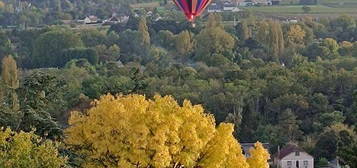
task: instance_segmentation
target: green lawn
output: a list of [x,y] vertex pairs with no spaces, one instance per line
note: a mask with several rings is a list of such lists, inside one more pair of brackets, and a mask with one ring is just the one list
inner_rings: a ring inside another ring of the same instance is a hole
[[[265,13],[272,14],[283,14],[281,15],[288,14],[303,14],[302,6],[300,5],[294,5],[290,6],[272,6],[252,7],[247,7],[242,9],[249,10],[255,12]],[[309,14],[357,14],[357,9],[356,7],[346,8],[340,8],[330,7],[322,5],[312,5],[314,6],[310,6],[312,10]],[[357,1],[357,0],[355,0],[353,1]]]
[[357,3],[357,0],[319,0],[318,2],[321,4],[330,3]]
[[160,3],[158,2],[150,2],[148,3],[141,3],[131,4],[130,6],[133,8],[155,8],[160,6]]

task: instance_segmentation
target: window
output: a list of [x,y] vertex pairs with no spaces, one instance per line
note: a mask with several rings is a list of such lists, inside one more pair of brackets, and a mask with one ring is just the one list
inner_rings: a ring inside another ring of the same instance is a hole
[[292,161],[287,161],[287,165],[290,166],[292,165]]
[[300,156],[300,152],[298,151],[296,151],[295,154],[295,156]]
[[305,167],[306,166],[308,165],[308,161],[304,161],[303,163]]
[[296,161],[296,167],[299,168],[300,166],[299,165],[299,161]]

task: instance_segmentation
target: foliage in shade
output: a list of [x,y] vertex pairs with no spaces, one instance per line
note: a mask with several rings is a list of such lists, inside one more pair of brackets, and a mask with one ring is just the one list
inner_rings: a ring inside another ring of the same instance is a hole
[[69,48],[71,49],[67,49],[63,50],[63,55],[61,59],[61,62],[58,63],[58,65],[63,66],[68,62],[71,60],[76,59],[85,59],[89,62],[94,65],[97,64],[99,59],[97,54],[95,50],[90,48]]
[[63,55],[62,53],[65,49],[81,47],[84,45],[78,35],[70,31],[60,30],[53,30],[51,31],[50,31],[40,35],[36,40],[33,50],[33,66],[38,67],[55,67],[62,66]]
[[39,135],[44,136],[50,138],[58,138],[61,134],[62,131],[60,127],[53,117],[52,117],[50,112],[59,110],[64,107],[62,100],[62,94],[65,83],[54,76],[50,75],[50,74],[38,71],[35,71],[25,78],[23,82],[23,86],[20,88],[21,98],[21,110],[23,114],[20,125],[20,130],[30,131],[35,128],[36,129],[35,133]]

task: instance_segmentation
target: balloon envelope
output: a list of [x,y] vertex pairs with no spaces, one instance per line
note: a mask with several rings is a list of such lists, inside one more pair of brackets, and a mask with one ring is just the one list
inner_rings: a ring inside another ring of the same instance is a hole
[[201,15],[201,14],[209,4],[212,0],[173,0],[178,7],[183,11],[186,17],[189,21],[193,21],[197,16]]

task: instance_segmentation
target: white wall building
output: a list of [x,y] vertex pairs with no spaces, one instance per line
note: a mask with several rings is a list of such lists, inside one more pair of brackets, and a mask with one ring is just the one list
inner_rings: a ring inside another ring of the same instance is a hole
[[275,158],[275,164],[276,164],[278,168],[314,168],[314,158],[310,155],[296,146],[297,145],[293,145],[289,144],[281,150],[278,153]]

